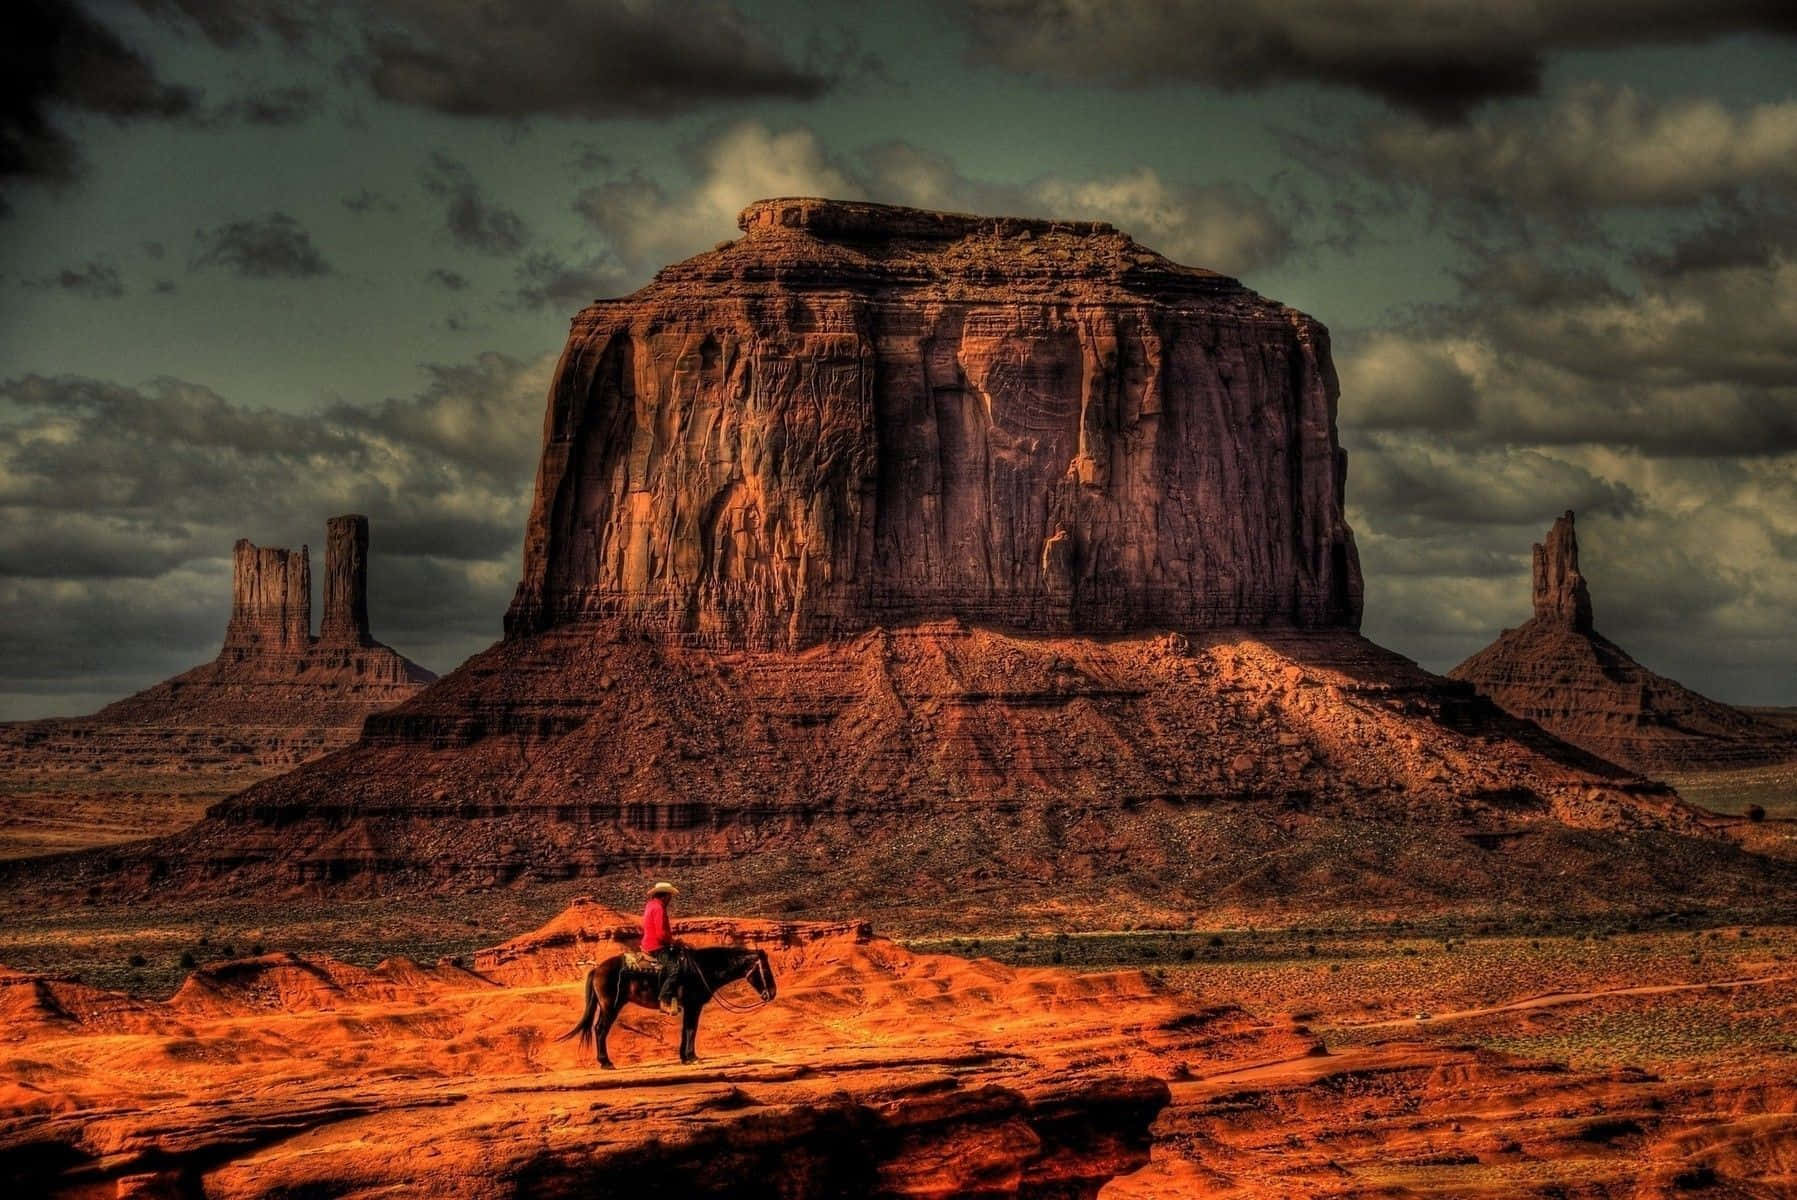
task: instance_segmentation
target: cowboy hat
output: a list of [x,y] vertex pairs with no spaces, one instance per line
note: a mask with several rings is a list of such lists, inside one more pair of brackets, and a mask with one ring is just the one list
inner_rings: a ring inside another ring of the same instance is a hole
[[678,895],[680,891],[672,884],[666,881],[662,881],[654,884],[649,890],[649,895],[667,894],[668,895]]

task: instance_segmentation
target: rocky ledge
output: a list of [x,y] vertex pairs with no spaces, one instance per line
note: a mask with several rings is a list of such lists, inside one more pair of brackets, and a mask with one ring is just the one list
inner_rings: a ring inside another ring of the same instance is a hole
[[510,945],[505,960],[530,982],[508,985],[479,970],[395,960],[367,970],[319,956],[280,954],[208,965],[166,1002],[141,1001],[63,981],[0,971],[0,1173],[19,1195],[247,1198],[396,1195],[489,1198],[622,1194],[705,1196],[1093,1197],[1106,1182],[1148,1163],[1151,1125],[1170,1095],[1162,1079],[1182,1057],[1249,1041],[1276,1053],[1299,1044],[1291,1033],[1235,1010],[1193,1011],[1137,971],[1095,976],[912,954],[859,926],[683,921],[675,930],[696,943],[750,940],[768,948],[780,994],[762,1008],[751,989],[705,1012],[698,1065],[675,1063],[676,1023],[656,1012],[632,1008],[611,1034],[618,1071],[600,1071],[578,1043],[554,1041],[578,1016],[585,963],[553,957],[570,935],[590,959],[620,952],[626,919],[590,903]]

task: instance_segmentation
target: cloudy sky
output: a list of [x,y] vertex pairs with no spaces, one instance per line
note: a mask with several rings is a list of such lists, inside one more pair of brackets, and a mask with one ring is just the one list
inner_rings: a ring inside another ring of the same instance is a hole
[[1561,509],[1575,508],[1600,628],[1651,666],[1734,702],[1797,704],[1797,9],[1786,0],[1231,0],[959,0],[915,5],[677,0],[10,0],[0,31],[0,719],[86,711],[213,655],[226,620],[231,541],[320,546],[327,515],[362,510],[373,522],[372,608],[377,635],[440,671],[494,640],[514,581],[549,369],[572,314],[593,297],[629,292],[661,265],[730,237],[741,205],[772,194],[819,194],[968,210],[1110,219],[1174,258],[1227,271],[1328,323],[1335,336],[1351,510],[1368,578],[1366,632],[1439,670],[1528,617],[1527,550]]

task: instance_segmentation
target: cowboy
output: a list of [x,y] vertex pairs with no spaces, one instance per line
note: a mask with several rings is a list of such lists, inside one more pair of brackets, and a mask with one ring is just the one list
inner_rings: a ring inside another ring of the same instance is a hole
[[663,881],[655,884],[650,890],[643,916],[641,951],[655,960],[659,970],[659,1006],[665,1012],[676,1015],[680,1010],[679,1000],[675,994],[679,976],[679,950],[671,935],[668,906],[679,891],[671,883]]

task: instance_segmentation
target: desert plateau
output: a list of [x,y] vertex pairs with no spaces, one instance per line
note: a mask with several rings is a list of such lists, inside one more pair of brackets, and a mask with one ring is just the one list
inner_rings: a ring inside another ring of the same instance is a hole
[[28,0],[0,19],[0,694],[0,1196],[52,1200],[861,1200],[1780,1200],[1797,1196],[1797,159],[1791,12],[1775,3],[1321,6],[1038,0],[822,8],[780,0]]

